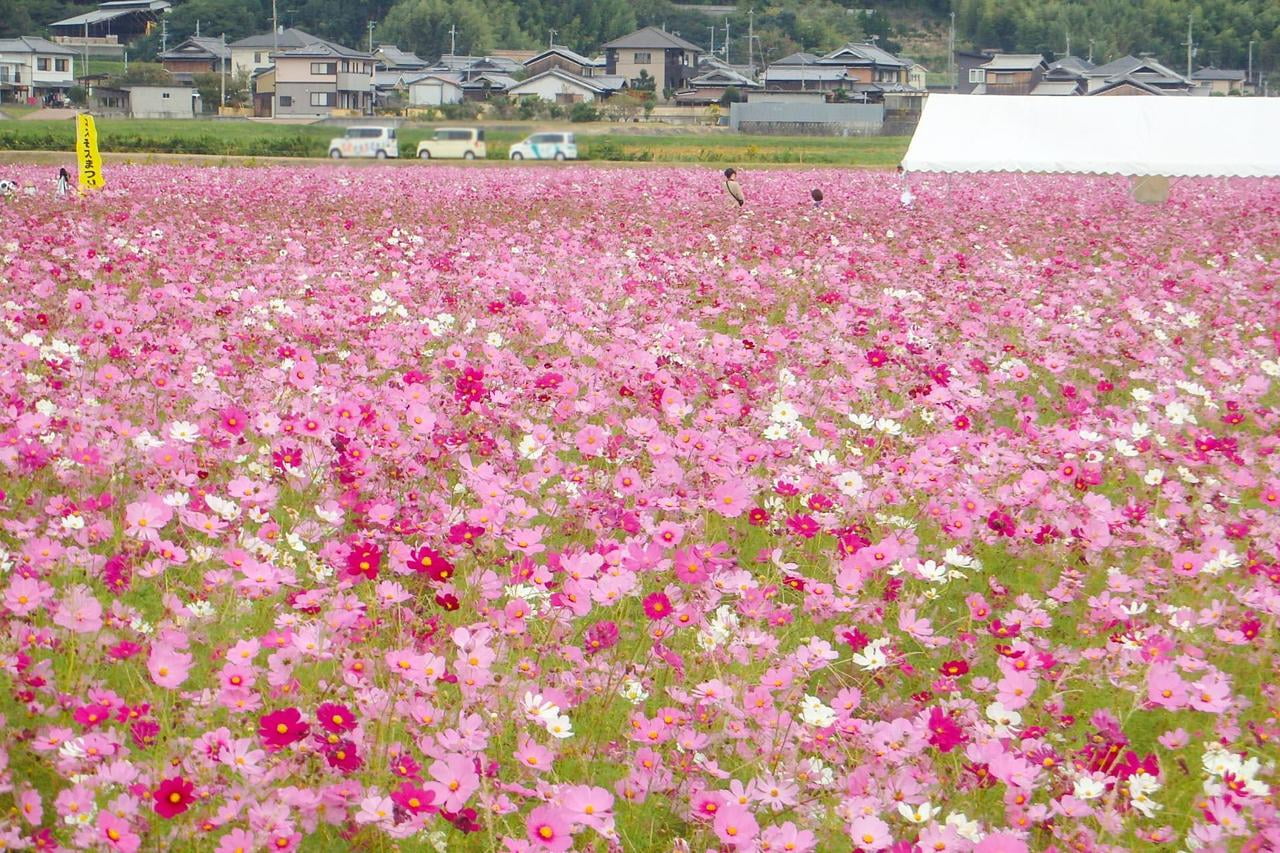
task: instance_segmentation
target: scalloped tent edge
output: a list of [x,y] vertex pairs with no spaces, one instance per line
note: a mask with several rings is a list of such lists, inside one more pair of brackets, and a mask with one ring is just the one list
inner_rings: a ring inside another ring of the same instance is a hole
[[1280,177],[1280,99],[1185,97],[1081,97],[1069,98],[936,94],[928,96],[920,121],[901,166],[905,172],[1004,172],[1096,174],[1161,179],[1187,177]]

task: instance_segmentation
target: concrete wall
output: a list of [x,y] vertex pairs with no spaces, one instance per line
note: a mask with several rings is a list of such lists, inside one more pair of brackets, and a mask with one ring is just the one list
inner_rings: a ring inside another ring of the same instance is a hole
[[875,135],[883,132],[885,112],[883,106],[878,104],[824,104],[774,102],[732,103],[730,111],[730,127],[744,133],[815,135]]
[[195,90],[188,87],[134,87],[129,90],[130,115],[135,118],[193,118],[195,114],[193,94]]

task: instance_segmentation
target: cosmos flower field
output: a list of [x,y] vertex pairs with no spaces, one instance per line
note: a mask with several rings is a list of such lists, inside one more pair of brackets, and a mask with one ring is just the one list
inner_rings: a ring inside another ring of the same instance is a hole
[[1279,849],[1277,617],[1280,613],[1280,182],[1180,181],[1166,206],[1133,205],[1122,182],[1081,177],[917,178],[909,209],[886,173],[750,171],[739,176],[749,204],[739,212],[707,169],[204,168],[112,168],[105,191],[86,199],[53,198],[44,171],[12,171],[41,192],[0,203],[0,719],[0,847],[37,850],[360,851],[1263,851]]

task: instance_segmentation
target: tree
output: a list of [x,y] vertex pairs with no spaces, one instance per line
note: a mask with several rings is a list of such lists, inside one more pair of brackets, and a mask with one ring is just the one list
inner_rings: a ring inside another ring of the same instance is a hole
[[746,100],[738,87],[730,86],[725,89],[718,102],[720,106],[726,109],[733,103],[740,103]]
[[11,38],[29,34],[34,30],[33,23],[24,4],[18,0],[0,0],[0,38]]
[[456,50],[460,53],[481,55],[498,46],[501,38],[514,27],[514,18],[496,20],[473,0],[402,0],[387,15],[377,32],[379,39],[396,44],[402,49],[409,50],[425,57],[433,57],[449,53],[451,48],[451,28],[456,27],[458,34]]
[[157,63],[141,62],[131,62],[127,71],[114,78],[113,85],[119,86],[136,85],[168,86],[173,84],[172,75],[161,65]]
[[168,27],[171,46],[196,33],[197,25],[202,36],[216,38],[225,34],[228,41],[233,41],[255,33],[268,27],[257,0],[187,0],[187,2],[175,6],[168,16]]

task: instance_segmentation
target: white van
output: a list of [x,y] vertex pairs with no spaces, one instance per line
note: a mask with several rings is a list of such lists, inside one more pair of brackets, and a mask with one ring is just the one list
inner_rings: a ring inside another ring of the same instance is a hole
[[336,159],[347,157],[371,157],[379,159],[399,157],[397,134],[396,128],[376,126],[356,126],[348,128],[343,136],[331,140],[329,146],[329,157]]
[[417,156],[421,159],[486,159],[487,153],[484,130],[475,128],[438,128],[431,139],[421,141],[417,148]]
[[532,159],[552,159],[560,161],[579,158],[575,134],[560,132],[535,133],[510,148],[509,156],[511,160]]

